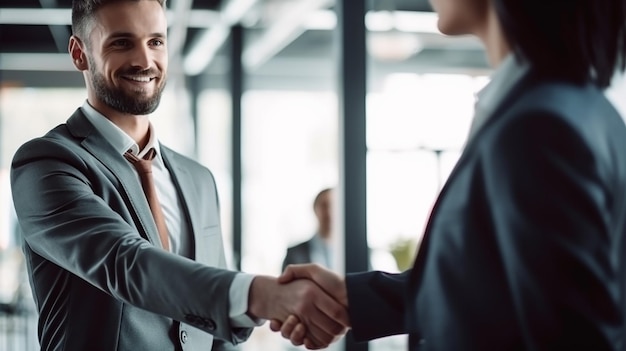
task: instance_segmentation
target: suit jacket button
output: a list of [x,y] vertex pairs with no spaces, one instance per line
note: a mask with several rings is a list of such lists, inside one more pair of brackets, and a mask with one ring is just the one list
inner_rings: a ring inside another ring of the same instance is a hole
[[180,342],[183,344],[185,344],[187,340],[188,336],[186,331],[184,330],[183,329],[180,333]]

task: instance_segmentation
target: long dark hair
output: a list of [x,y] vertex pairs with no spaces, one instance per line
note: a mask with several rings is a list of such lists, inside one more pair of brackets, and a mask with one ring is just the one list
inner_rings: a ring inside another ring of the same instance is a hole
[[497,15],[501,23],[503,30],[517,57],[530,62],[531,66],[543,75],[563,79],[580,84],[590,82],[601,88],[608,87],[616,70],[624,71],[626,52],[626,0],[493,0]]

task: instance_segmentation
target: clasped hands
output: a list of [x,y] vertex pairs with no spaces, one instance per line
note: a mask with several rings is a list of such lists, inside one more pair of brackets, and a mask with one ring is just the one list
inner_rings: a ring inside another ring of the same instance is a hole
[[264,276],[256,276],[252,283],[249,296],[249,314],[255,317],[271,320],[270,329],[277,332],[297,346],[304,344],[306,348],[314,350],[324,348],[344,335],[350,326],[347,310],[348,302],[344,278],[315,264],[304,265],[289,265],[279,278]]

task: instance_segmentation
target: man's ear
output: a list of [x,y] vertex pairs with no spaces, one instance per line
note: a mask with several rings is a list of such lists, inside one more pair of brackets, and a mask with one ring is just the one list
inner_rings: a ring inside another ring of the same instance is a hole
[[72,59],[73,64],[79,71],[83,71],[88,69],[88,63],[84,45],[78,37],[72,35],[69,41],[68,50]]

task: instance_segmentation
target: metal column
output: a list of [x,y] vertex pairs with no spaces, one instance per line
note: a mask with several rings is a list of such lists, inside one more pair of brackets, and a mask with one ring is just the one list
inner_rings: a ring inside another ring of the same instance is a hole
[[232,104],[232,194],[233,206],[233,259],[236,269],[241,270],[242,240],[242,185],[241,144],[241,103],[243,92],[243,85],[244,75],[242,62],[243,40],[243,28],[239,25],[231,27],[231,50],[230,54],[231,62],[231,79],[230,83]]
[[[0,78],[0,169],[4,169],[4,145],[3,140],[7,140],[8,139],[4,136],[3,125],[4,121],[3,120],[3,110],[2,106],[3,102],[2,103],[4,93],[3,92],[2,80]],[[10,164],[7,164],[7,169],[10,169]],[[4,71],[0,70],[0,75],[2,75]]]
[[[366,30],[365,23],[366,1],[336,0],[337,21],[336,43],[339,66],[338,75],[338,94],[340,129],[340,190],[340,206],[343,213],[343,225],[340,229],[344,234],[345,273],[369,270],[369,253],[367,241],[366,204],[366,90]],[[345,351],[368,351],[368,343],[355,343],[350,335],[345,340]]]

